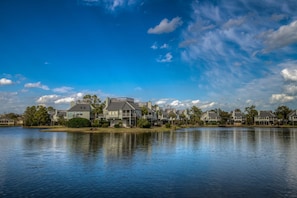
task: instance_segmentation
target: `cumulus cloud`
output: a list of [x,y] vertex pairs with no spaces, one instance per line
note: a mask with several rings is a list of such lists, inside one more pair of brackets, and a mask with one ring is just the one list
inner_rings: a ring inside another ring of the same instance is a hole
[[289,94],[296,94],[297,92],[297,85],[291,84],[287,85],[285,85],[284,88],[285,92]]
[[194,100],[193,99],[192,104],[196,105],[201,101],[199,100]]
[[211,102],[204,104],[199,107],[202,109],[208,109],[213,107],[217,104],[214,102]]
[[45,95],[40,97],[35,101],[40,104],[45,104],[54,102],[59,96],[57,95]]
[[71,96],[66,97],[58,99],[53,102],[56,104],[69,104],[71,102],[82,99],[84,94],[82,93],[79,93],[75,94]]
[[285,80],[290,81],[297,81],[297,70],[296,68],[292,69],[294,68],[286,68],[282,70],[281,73],[281,74]]
[[183,23],[180,17],[175,17],[170,21],[166,18],[164,19],[157,25],[153,28],[149,28],[148,33],[151,34],[160,34],[169,33],[175,31],[178,27],[182,25]]
[[164,56],[161,56],[158,60],[157,58],[157,62],[165,63],[166,62],[172,62],[172,59],[173,57],[170,52],[168,53]]
[[74,89],[72,87],[62,86],[64,87],[54,88],[53,90],[54,92],[61,93],[66,93]]
[[270,99],[271,103],[285,103],[290,102],[294,100],[295,100],[296,97],[287,95],[288,94],[272,94],[271,98]]
[[45,90],[49,90],[49,87],[45,85],[42,85],[41,82],[37,82],[35,83],[28,83],[23,86],[26,88],[39,88]]
[[177,106],[180,106],[182,104],[179,100],[175,100],[171,102],[170,105],[171,106],[175,106],[173,107]]
[[266,47],[266,51],[270,51],[276,49],[291,45],[292,44],[297,43],[297,33],[296,35],[297,29],[297,20],[290,23],[291,24],[281,26],[278,30],[275,31],[271,30],[263,34],[264,42],[267,48]]
[[0,81],[0,86],[3,85],[11,85],[13,83],[12,80],[5,78],[1,78]]
[[75,101],[75,98],[73,97],[67,97],[59,99],[53,102],[56,104],[69,104],[71,102]]

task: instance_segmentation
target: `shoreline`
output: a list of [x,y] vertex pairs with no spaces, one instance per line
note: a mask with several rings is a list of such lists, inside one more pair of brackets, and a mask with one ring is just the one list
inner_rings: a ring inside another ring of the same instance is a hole
[[297,126],[291,126],[287,125],[277,126],[256,125],[242,126],[234,126],[230,125],[222,126],[217,126],[211,125],[213,126],[183,126],[181,127],[177,126],[170,128],[163,127],[141,128],[136,127],[134,128],[113,128],[109,127],[105,128],[92,127],[78,128],[70,128],[62,126],[44,126],[24,127],[25,128],[40,129],[40,132],[61,132],[92,133],[141,133],[162,132],[170,132],[185,128],[238,128],[297,128]]
[[161,127],[147,128],[98,128],[94,127],[78,128],[58,127],[42,127],[41,129],[40,127],[40,132],[64,132],[91,133],[141,133],[160,132],[167,132],[174,131],[177,129]]

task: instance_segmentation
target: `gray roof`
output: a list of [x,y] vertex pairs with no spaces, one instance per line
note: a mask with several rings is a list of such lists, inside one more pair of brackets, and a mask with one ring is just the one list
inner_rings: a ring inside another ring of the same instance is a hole
[[75,105],[68,110],[68,112],[71,111],[75,112],[77,111],[81,111],[79,112],[84,111],[90,112],[92,109],[90,105],[91,104],[77,104]]
[[270,111],[259,111],[258,117],[275,117],[275,115]]
[[208,115],[210,119],[215,119],[219,117],[219,116],[216,112],[212,111],[210,111],[209,110]]
[[137,110],[135,109],[139,110],[140,109],[138,105],[137,104],[126,101],[114,101],[116,102],[111,102],[106,109],[106,110],[111,111],[126,110]]

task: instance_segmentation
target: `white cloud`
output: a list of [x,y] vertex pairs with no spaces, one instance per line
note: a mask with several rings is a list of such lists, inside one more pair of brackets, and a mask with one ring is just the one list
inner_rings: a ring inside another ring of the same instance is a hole
[[74,95],[62,98],[59,99],[54,101],[55,104],[69,104],[69,103],[77,100],[81,100],[83,98],[84,94],[82,93],[76,93],[78,94],[74,94]]
[[295,100],[296,97],[287,95],[288,94],[272,94],[271,98],[270,99],[271,103],[285,103],[290,102],[294,100]]
[[286,68],[282,70],[281,73],[281,74],[285,80],[290,81],[297,81],[297,69],[290,68]]
[[192,104],[196,105],[201,101],[199,100],[194,100],[193,99]]
[[12,80],[5,78],[1,78],[0,81],[0,86],[3,85],[11,85],[13,83]]
[[168,44],[164,43],[161,47],[160,45],[160,49],[166,49],[170,46]]
[[66,93],[74,89],[72,87],[62,86],[63,87],[55,88],[52,90],[55,92],[62,93]]
[[180,106],[181,104],[182,103],[178,100],[175,100],[171,102],[170,105],[171,106]]
[[75,98],[73,97],[67,97],[59,99],[53,102],[56,104],[69,104],[71,102],[75,101]]
[[270,51],[276,49],[288,46],[297,42],[297,33],[296,35],[297,29],[297,20],[292,22],[288,25],[284,25],[282,26],[277,30],[275,31],[271,30],[267,32],[263,33],[262,37],[264,38],[264,42],[267,48],[266,51]]
[[161,99],[155,102],[157,103],[155,104],[159,105],[163,105],[167,103],[168,99]]
[[36,82],[38,83],[28,83],[23,86],[26,88],[39,88],[45,90],[49,90],[48,86],[40,84],[42,83],[40,82]]
[[172,62],[172,59],[173,57],[170,52],[168,53],[164,56],[159,58],[158,60],[157,58],[157,62],[165,63],[166,62]]
[[56,100],[58,97],[58,95],[46,95],[39,97],[36,101],[37,103],[44,104],[55,102],[53,101]]
[[287,85],[285,85],[284,88],[285,92],[289,94],[296,94],[297,92],[297,85],[291,84]]
[[150,47],[155,50],[158,49],[157,43],[155,43]]
[[157,25],[153,28],[149,28],[148,33],[151,34],[158,34],[169,33],[175,31],[178,27],[182,25],[183,23],[180,17],[175,17],[170,21],[166,18],[162,20],[159,24],[160,25]]
[[208,109],[213,107],[217,104],[214,102],[210,102],[205,104],[200,106],[201,109]]
[[245,17],[239,17],[241,18],[233,19],[229,19],[223,26],[223,28],[228,29],[235,26],[239,26],[243,24],[245,21]]

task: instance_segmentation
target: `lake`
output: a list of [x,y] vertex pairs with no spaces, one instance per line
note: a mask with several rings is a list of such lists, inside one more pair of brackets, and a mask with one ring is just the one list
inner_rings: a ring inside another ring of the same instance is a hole
[[0,197],[297,197],[297,129],[265,128],[206,128],[184,129],[173,132],[151,133],[140,134],[120,133],[91,134],[58,132],[41,132],[37,129],[25,129],[17,127],[10,128],[0,128]]

